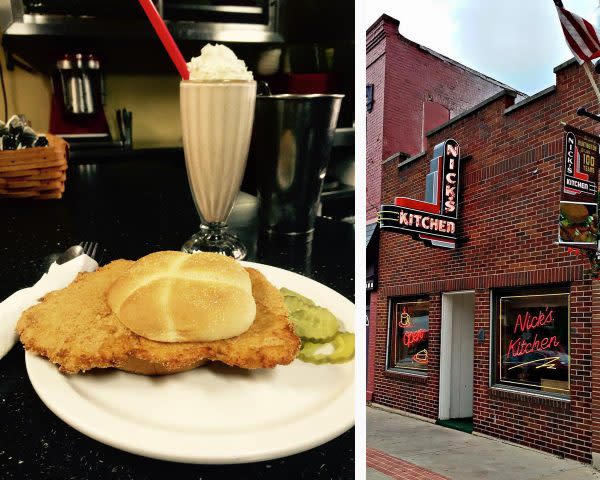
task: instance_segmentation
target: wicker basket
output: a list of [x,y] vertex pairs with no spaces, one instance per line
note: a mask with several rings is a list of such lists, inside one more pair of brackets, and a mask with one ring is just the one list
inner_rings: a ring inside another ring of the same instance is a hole
[[7,151],[0,151],[0,198],[60,199],[65,189],[65,185],[68,155],[68,144],[62,139],[53,135],[46,135],[49,142],[49,146]]

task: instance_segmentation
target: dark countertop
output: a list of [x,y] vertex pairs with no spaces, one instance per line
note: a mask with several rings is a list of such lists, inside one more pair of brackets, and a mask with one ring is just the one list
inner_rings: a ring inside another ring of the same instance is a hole
[[[33,284],[43,274],[42,259],[71,245],[85,241],[98,241],[105,250],[102,263],[118,258],[138,258],[153,251],[169,249],[179,250],[184,241],[197,230],[199,221],[189,190],[182,162],[159,158],[148,161],[134,160],[70,166],[65,196],[59,201],[0,200],[0,220],[3,230],[0,246],[0,298],[4,299],[16,290]],[[18,344],[0,362],[0,479],[38,478],[59,479],[160,479],[167,478],[188,479],[266,479],[297,478],[354,479],[354,429],[319,447],[297,455],[265,462],[228,466],[187,465],[150,459],[118,450],[91,439],[68,426],[47,409],[32,388],[26,373],[22,346]],[[252,219],[235,211],[232,228],[245,242],[249,250],[248,260],[275,265],[312,277],[353,300],[354,284],[354,225],[334,220],[318,219],[313,241],[274,241],[258,235]]]

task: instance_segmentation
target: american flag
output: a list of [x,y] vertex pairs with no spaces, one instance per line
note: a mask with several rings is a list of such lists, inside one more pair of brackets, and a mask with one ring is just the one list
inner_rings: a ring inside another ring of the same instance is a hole
[[592,24],[581,17],[570,12],[564,8],[561,0],[554,0],[558,13],[561,24],[567,43],[573,54],[580,64],[584,63],[600,56],[600,36],[597,30]]

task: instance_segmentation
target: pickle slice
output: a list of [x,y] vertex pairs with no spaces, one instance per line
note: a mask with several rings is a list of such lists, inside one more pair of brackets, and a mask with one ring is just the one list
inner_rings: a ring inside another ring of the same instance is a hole
[[280,288],[280,293],[285,297],[293,297],[298,299],[308,306],[315,306],[315,302],[306,297],[298,293],[288,289],[284,287]]
[[292,321],[294,322],[296,334],[303,339],[319,342],[325,342],[330,340],[335,336],[338,331],[340,324],[337,318],[326,308],[314,306],[310,306],[296,311],[291,314]]
[[[326,344],[307,341],[304,341],[301,349],[297,357],[306,362],[317,364],[332,363],[343,363],[349,361],[354,357],[355,347],[355,337],[353,333],[343,332],[339,332],[331,341]],[[317,353],[318,350],[328,344],[333,346],[333,352],[329,354]]]
[[[284,297],[284,301],[295,327],[296,334],[302,339],[303,345],[298,355],[301,360],[317,364],[324,363],[342,363],[354,358],[354,334],[343,332],[339,332],[340,322],[328,309],[317,306],[312,300],[284,287],[279,290]],[[328,354],[315,352],[329,344],[334,350]]]
[[305,308],[309,305],[304,302],[299,298],[295,296],[284,296],[284,302],[287,309],[291,316],[295,311],[301,310]]

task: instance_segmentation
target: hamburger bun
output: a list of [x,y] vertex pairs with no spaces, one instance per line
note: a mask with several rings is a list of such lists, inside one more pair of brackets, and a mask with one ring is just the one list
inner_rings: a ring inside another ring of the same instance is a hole
[[590,215],[587,207],[584,205],[576,203],[561,203],[561,210],[564,216],[568,219],[571,224],[575,224],[584,223],[589,215]]
[[118,318],[126,327],[140,336],[159,342],[198,342],[219,340],[237,336],[247,331],[255,319],[256,306],[252,293],[252,285],[248,273],[238,262],[225,256],[211,253],[186,254],[182,252],[164,251],[151,254],[138,260],[111,285],[107,293],[107,303]]

